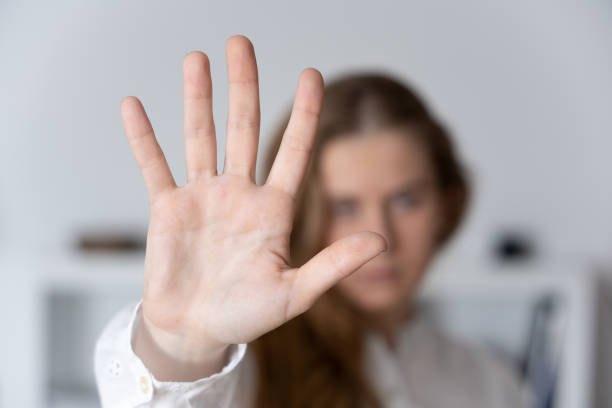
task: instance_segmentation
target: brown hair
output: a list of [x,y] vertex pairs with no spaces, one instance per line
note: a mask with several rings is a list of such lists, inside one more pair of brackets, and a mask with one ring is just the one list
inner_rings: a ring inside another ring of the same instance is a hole
[[[290,241],[291,266],[300,266],[322,249],[326,211],[317,175],[319,157],[323,146],[333,138],[366,129],[407,126],[418,131],[409,133],[420,139],[430,158],[445,205],[445,223],[438,242],[438,248],[445,244],[459,226],[467,207],[469,191],[465,173],[457,158],[447,131],[430,113],[417,94],[399,81],[387,75],[372,73],[354,73],[333,81],[325,86],[323,107],[308,169],[297,197],[296,210]],[[258,385],[255,404],[257,408],[364,407],[381,407],[382,403],[372,386],[368,382],[362,366],[364,324],[359,311],[333,287],[317,300],[309,310],[252,342],[258,368]],[[289,119],[288,111],[274,135],[266,153],[265,176],[269,174]]]

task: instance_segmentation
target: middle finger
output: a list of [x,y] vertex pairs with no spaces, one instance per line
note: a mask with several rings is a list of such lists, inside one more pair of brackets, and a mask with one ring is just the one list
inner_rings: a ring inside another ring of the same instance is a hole
[[228,40],[226,50],[229,86],[229,108],[227,122],[227,134],[224,172],[245,176],[255,182],[255,167],[257,155],[260,121],[260,113],[258,83],[258,75],[254,50],[250,41],[244,36],[238,35],[232,37]]

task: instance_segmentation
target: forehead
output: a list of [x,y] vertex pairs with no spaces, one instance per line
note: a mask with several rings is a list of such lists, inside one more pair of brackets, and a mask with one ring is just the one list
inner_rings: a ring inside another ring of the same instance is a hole
[[347,194],[358,194],[362,192],[374,193],[379,192],[383,193],[394,189],[406,183],[424,179],[431,179],[432,171],[425,149],[414,135],[413,131],[405,129],[389,129],[383,130],[370,131],[344,135],[331,140],[322,150],[320,158],[320,167],[321,181],[325,190],[330,193]]

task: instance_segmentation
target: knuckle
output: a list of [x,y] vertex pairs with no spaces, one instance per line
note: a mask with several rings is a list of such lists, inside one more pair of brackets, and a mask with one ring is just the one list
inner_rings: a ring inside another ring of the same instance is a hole
[[185,133],[188,138],[196,138],[207,137],[215,134],[215,130],[214,125],[210,124],[208,124],[209,125],[196,126],[189,128]]
[[312,146],[310,142],[306,138],[302,137],[293,134],[288,136],[288,146],[291,150],[299,152],[308,153],[312,150]]
[[260,121],[258,118],[254,117],[250,114],[240,114],[228,119],[227,123],[228,129],[235,130],[242,130],[247,129],[245,130],[259,129],[260,125]]
[[342,257],[340,252],[336,246],[328,247],[328,254],[329,266],[334,275],[336,275],[340,273],[342,269]]
[[318,120],[320,116],[320,112],[318,109],[304,105],[300,105],[302,106],[295,106],[294,109],[296,112],[301,114],[309,118],[309,119],[313,119]]

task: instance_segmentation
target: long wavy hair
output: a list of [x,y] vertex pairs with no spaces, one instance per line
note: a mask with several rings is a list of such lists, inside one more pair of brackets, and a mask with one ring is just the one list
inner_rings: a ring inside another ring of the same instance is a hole
[[[315,141],[306,175],[297,196],[297,205],[290,241],[291,266],[299,267],[321,250],[327,211],[318,176],[320,152],[329,141],[340,135],[354,134],[366,128],[370,130],[408,126],[417,132],[407,132],[408,137],[418,137],[425,148],[436,174],[436,180],[444,202],[444,228],[438,242],[438,249],[445,244],[457,229],[464,217],[469,197],[469,188],[465,171],[457,157],[448,133],[441,123],[432,115],[420,97],[404,83],[385,74],[371,73],[353,73],[334,80],[325,86],[323,107]],[[373,408],[382,407],[382,402],[365,375],[363,361],[364,320],[356,308],[333,286],[319,298],[309,310],[250,343],[257,363],[257,386],[255,408],[296,408],[329,407],[342,408],[365,407]],[[279,125],[266,152],[264,164],[265,178],[269,174],[289,119],[289,110]]]

